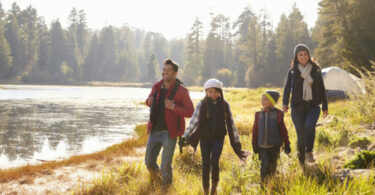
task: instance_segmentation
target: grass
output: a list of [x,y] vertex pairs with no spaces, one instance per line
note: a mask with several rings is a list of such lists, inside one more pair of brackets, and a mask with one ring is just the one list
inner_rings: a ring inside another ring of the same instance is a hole
[[[318,163],[308,165],[304,167],[299,166],[296,149],[296,134],[291,119],[290,112],[285,114],[285,121],[292,147],[292,153],[288,156],[281,152],[278,164],[278,172],[263,188],[259,185],[260,179],[260,163],[257,155],[250,155],[244,166],[240,161],[231,148],[228,135],[225,140],[224,147],[220,162],[220,180],[217,194],[372,194],[375,190],[375,177],[373,173],[367,176],[341,178],[335,175],[342,170],[346,162],[356,158],[356,151],[362,152],[358,149],[354,150],[349,147],[350,138],[366,133],[365,128],[372,128],[374,107],[367,107],[375,104],[375,96],[374,92],[367,92],[363,97],[329,103],[329,117],[325,119],[319,118],[320,125],[317,129],[317,138],[314,151]],[[88,184],[82,184],[71,192],[74,194],[166,194],[160,190],[160,184],[150,181],[148,172],[143,162],[136,162],[132,163],[126,163],[114,170],[108,170]],[[252,151],[251,140],[251,130],[254,120],[254,113],[260,110],[260,99],[263,92],[271,88],[245,89],[237,89],[225,88],[224,93],[225,98],[230,104],[240,136],[242,147],[246,150]],[[184,148],[184,153],[180,154],[176,146],[173,164],[173,184],[167,194],[202,194],[201,179],[201,157],[199,149],[194,156],[192,148]],[[136,132],[141,132],[139,138],[125,143],[108,148],[104,152],[108,154],[117,154],[130,148],[144,146],[147,136],[142,133],[145,125],[137,127]],[[375,83],[374,77],[366,76],[368,86],[372,86],[371,82]],[[281,108],[281,98],[275,107]],[[203,88],[196,87],[193,89],[201,91]],[[282,92],[282,88],[271,89]],[[160,154],[158,161],[160,165]],[[364,98],[367,102],[363,103]]]
[[[250,155],[245,166],[238,159],[231,147],[227,135],[220,163],[220,178],[218,194],[372,194],[375,190],[375,175],[359,177],[350,177],[342,179],[334,174],[341,170],[348,159],[354,159],[356,154],[350,154],[349,138],[364,132],[363,126],[369,124],[362,114],[357,116],[363,108],[356,107],[356,100],[342,100],[329,104],[330,117],[326,119],[320,118],[319,123],[323,124],[317,128],[317,139],[315,143],[316,164],[311,164],[303,168],[299,166],[296,150],[296,135],[289,112],[285,114],[285,121],[292,146],[292,152],[289,157],[282,152],[278,164],[278,173],[263,188],[259,185],[260,179],[260,163],[257,155]],[[136,167],[134,171],[125,176],[119,170],[105,173],[90,184],[86,184],[81,188],[74,190],[73,194],[166,194],[160,190],[160,185],[150,181],[148,172],[143,162],[136,162],[132,164],[124,164],[123,167]],[[230,104],[240,136],[243,149],[252,151],[251,140],[251,130],[254,119],[254,113],[260,109],[260,103],[261,93],[271,88],[260,88],[256,89],[224,89],[224,96]],[[203,194],[201,179],[201,158],[199,150],[192,156],[193,148],[185,149],[181,155],[176,148],[173,164],[174,183],[167,194]],[[281,109],[281,99],[276,106]],[[120,178],[131,178],[136,176],[136,180],[124,179]],[[281,92],[283,89],[272,89]],[[198,86],[194,90],[202,90]],[[160,164],[160,155],[158,161]]]
[[0,170],[0,182],[9,182],[7,181],[18,179],[25,176],[31,177],[40,174],[48,173],[50,169],[51,170],[61,167],[70,165],[77,164],[91,160],[105,160],[114,158],[117,155],[131,155],[135,153],[136,148],[144,146],[147,140],[146,125],[140,125],[136,126],[135,130],[138,136],[135,138],[129,139],[119,144],[116,144],[105,149],[105,150],[90,154],[80,155],[74,156],[68,159],[60,161],[56,161],[48,162],[37,165],[28,165],[20,167],[5,169]]

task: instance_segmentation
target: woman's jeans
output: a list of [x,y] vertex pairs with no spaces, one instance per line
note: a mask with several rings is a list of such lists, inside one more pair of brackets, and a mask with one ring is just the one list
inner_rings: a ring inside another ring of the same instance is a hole
[[302,165],[305,161],[305,153],[308,153],[313,151],[314,141],[315,139],[316,125],[319,118],[320,112],[320,108],[319,106],[315,106],[309,107],[307,104],[306,106],[296,107],[292,107],[291,112],[292,121],[293,121],[296,130],[297,136],[297,141],[298,155],[299,161]]
[[221,139],[211,140],[205,140],[201,139],[200,141],[200,145],[202,158],[203,169],[202,178],[202,183],[204,188],[209,188],[209,177],[211,168],[212,166],[212,183],[217,183],[219,180],[219,160],[222,152],[224,140],[224,138],[219,138]]

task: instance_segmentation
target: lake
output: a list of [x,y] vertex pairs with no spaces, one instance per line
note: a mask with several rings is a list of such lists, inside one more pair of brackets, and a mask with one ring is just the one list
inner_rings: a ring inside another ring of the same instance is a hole
[[[150,88],[110,87],[40,86],[2,85],[3,89],[0,89],[0,168],[7,168],[36,163],[43,161],[63,159],[73,155],[90,153],[101,150],[109,146],[120,142],[134,136],[134,127],[138,124],[146,123],[149,116],[149,108],[142,104],[150,92]],[[200,92],[189,92],[192,99],[202,98],[204,94]]]

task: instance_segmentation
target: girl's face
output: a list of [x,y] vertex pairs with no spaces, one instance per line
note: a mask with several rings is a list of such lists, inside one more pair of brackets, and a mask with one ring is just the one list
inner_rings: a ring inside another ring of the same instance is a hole
[[302,65],[306,65],[308,63],[309,57],[309,56],[307,51],[301,51],[297,53],[297,58],[298,62]]
[[272,104],[266,96],[267,95],[262,95],[261,102],[262,105],[264,109],[272,107]]
[[220,94],[219,91],[214,88],[210,88],[206,90],[206,95],[210,98],[215,101],[215,99],[216,101],[219,96],[220,98]]

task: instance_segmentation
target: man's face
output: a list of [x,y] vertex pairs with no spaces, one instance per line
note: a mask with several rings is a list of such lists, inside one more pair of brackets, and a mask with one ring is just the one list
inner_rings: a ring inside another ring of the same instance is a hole
[[171,82],[172,80],[176,78],[177,74],[177,72],[174,72],[173,67],[172,65],[167,64],[165,65],[164,65],[162,73],[162,76],[163,80],[167,82]]

